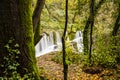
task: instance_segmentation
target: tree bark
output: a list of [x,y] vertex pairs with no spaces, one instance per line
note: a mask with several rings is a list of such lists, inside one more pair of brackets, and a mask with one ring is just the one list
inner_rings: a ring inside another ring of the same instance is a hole
[[89,54],[89,62],[91,65],[91,61],[92,51],[92,47],[93,41],[92,36],[93,32],[94,20],[94,2],[96,1],[92,0],[91,0],[90,5],[90,9],[91,19],[90,32],[90,47],[89,51],[90,49]]
[[[84,54],[90,53],[89,52],[89,46],[87,45],[89,45],[88,32],[90,30],[88,30],[91,24],[91,16],[92,18],[91,14],[90,14],[87,20],[85,27],[83,31],[83,40],[84,50]],[[97,13],[101,6],[104,2],[106,0],[100,0],[96,7],[94,9],[94,18],[97,14]]]
[[45,3],[45,0],[37,0],[36,6],[34,12],[33,13],[32,20],[33,24],[34,38],[34,44],[35,46],[42,37],[42,35],[40,35],[40,19],[41,13]]
[[116,57],[117,55],[116,59],[117,63],[120,63],[120,53],[117,49],[119,48],[117,46],[120,46],[116,44],[118,43],[117,39],[118,33],[120,26],[120,3],[118,3],[118,16],[117,16],[115,24],[112,32],[113,40],[113,44],[115,47],[112,48],[112,53],[115,53]]
[[[9,37],[13,37],[14,33],[14,28],[20,26],[16,24],[19,24],[19,18],[17,13],[18,13],[17,7],[18,7],[16,4],[16,2],[11,0],[7,1],[9,0],[1,0],[0,5],[0,65],[1,65],[2,65],[4,61],[3,58],[7,55],[7,51],[5,47],[4,46],[9,42],[7,41],[11,38]],[[2,76],[5,74],[2,74],[4,70],[1,66],[0,66],[0,75]]]
[[120,4],[119,2],[118,14],[117,18],[116,19],[116,20],[112,33],[113,36],[116,36],[118,32],[120,25]]
[[[39,77],[38,69],[36,63],[35,53],[34,44],[34,37],[33,33],[32,16],[32,0],[1,0],[0,5],[0,55],[0,64],[1,66],[5,56],[9,54],[5,48],[4,46],[7,44],[11,37],[14,38],[15,41],[18,45],[19,43],[19,49],[20,53],[18,61],[19,65],[20,64],[17,70],[18,70],[18,74],[19,72],[22,76],[23,75],[30,73],[33,74],[30,76],[32,76],[37,80],[41,79]],[[2,74],[4,69],[3,70],[0,66],[0,75],[3,76]]]
[[37,0],[36,6],[34,11],[33,14],[32,18],[33,24],[34,29],[33,27],[35,33],[36,29],[37,31],[38,24],[40,20],[41,13],[45,3],[45,0]]
[[64,32],[62,38],[62,44],[63,58],[63,63],[64,71],[63,69],[64,76],[64,80],[67,80],[68,66],[68,64],[66,62],[66,52],[65,47],[66,49],[65,45],[65,41],[67,28],[68,20],[68,0],[66,0],[65,13],[65,25]]

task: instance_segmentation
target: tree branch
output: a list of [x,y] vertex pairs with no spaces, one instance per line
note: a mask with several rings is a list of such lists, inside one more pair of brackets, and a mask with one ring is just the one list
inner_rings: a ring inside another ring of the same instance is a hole
[[40,34],[40,18],[43,7],[45,3],[45,0],[37,0],[36,6],[34,12],[33,13],[32,20],[33,24],[34,38],[34,44],[35,46],[42,37]]
[[37,25],[40,20],[40,16],[44,5],[45,4],[45,0],[37,0],[36,6],[34,11],[33,14],[32,19],[33,23],[33,27],[34,33],[35,33],[37,26]]

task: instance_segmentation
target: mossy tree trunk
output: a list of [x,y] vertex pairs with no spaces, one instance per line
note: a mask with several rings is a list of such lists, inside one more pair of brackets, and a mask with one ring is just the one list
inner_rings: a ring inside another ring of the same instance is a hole
[[[34,36],[33,32],[32,17],[32,0],[1,0],[0,5],[0,65],[2,65],[3,60],[4,60],[3,58],[9,54],[4,46],[7,44],[11,37],[14,38],[15,42],[19,44],[19,49],[20,53],[18,61],[20,65],[19,64],[18,73],[20,73],[22,75],[26,74],[31,73],[33,77],[37,80],[39,79],[39,75],[38,70],[36,63],[35,53],[34,44]],[[4,70],[2,67],[0,67],[0,75],[3,76],[5,75],[2,75]]]
[[[93,24],[91,20],[92,15],[90,13],[89,16],[85,25],[83,32],[83,40],[84,50],[84,54],[88,54],[89,52],[90,47],[89,49],[90,46],[89,45],[90,40],[89,42],[88,35],[89,31],[89,27]],[[102,4],[103,4],[105,0],[100,0],[96,6],[95,5],[94,12],[94,17],[95,17]]]
[[114,52],[117,57],[116,58],[117,63],[119,63],[120,65],[120,52],[118,51],[119,49],[118,45],[119,47],[118,42],[119,44],[118,38],[118,34],[120,26],[120,2],[118,2],[118,15],[115,22],[112,33],[113,39],[113,45],[116,47],[113,47],[112,52],[113,54]]
[[113,36],[117,36],[118,30],[119,32],[120,22],[120,2],[118,5],[118,15],[116,19],[116,20],[112,33]]
[[34,38],[34,44],[35,46],[42,37],[42,35],[40,35],[40,19],[41,13],[45,3],[45,0],[37,0],[37,1],[34,12],[33,13],[32,20],[33,24]]
[[89,51],[90,49],[89,54],[89,63],[91,64],[92,51],[92,47],[93,41],[92,37],[93,33],[94,21],[94,6],[95,0],[91,0],[90,3],[90,10],[91,18],[90,22],[91,20],[90,31],[90,47]]

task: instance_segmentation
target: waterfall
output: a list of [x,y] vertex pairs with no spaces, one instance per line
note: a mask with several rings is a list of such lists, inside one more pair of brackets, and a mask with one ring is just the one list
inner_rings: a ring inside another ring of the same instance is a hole
[[[53,32],[52,31],[47,34],[43,34],[43,36],[41,40],[39,41],[35,47],[36,55],[36,57],[49,53],[49,52],[58,51],[62,49],[62,43],[60,33],[56,31],[55,34],[55,36],[53,36]],[[82,36],[82,32],[81,31],[77,31],[75,35],[75,39],[72,40],[72,42],[75,42],[77,44],[78,52],[82,52],[83,51],[83,47],[82,40],[83,40]],[[69,40],[69,36],[67,40],[68,42]],[[54,41],[55,39],[55,43]]]
[[78,52],[82,52],[83,50],[83,41],[82,32],[81,31],[77,31],[75,35],[75,39],[72,41],[75,42],[77,43]]
[[61,44],[62,40],[61,42],[61,38],[59,32],[55,32],[56,34],[56,39],[57,45]]
[[[59,50],[60,48],[61,42],[61,38],[58,32],[55,32],[56,36],[54,37],[53,36],[53,32],[52,32],[48,33],[48,35],[46,34],[43,35],[42,39],[38,42],[36,46],[35,45],[36,57],[37,57],[41,55],[43,55],[50,52]],[[56,44],[54,44],[54,38],[57,38],[56,39]]]
[[48,38],[48,46],[50,46],[54,45],[53,34],[53,32],[50,32]]

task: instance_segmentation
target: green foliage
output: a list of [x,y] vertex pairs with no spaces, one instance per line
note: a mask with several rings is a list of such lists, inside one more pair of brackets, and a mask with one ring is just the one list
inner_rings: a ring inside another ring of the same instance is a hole
[[[64,29],[64,25],[65,19],[64,21],[65,13],[65,0],[53,0],[49,1],[51,0],[46,0],[46,4],[42,12],[41,19],[41,26],[45,28],[43,29],[56,29],[56,30],[60,29]],[[68,9],[69,16],[68,14],[69,18],[68,23],[68,28],[69,28],[73,27],[79,29],[83,29],[81,28],[82,26],[78,24],[81,24],[80,14],[79,16],[78,13],[77,3],[78,5],[77,1],[79,0],[71,0],[71,2],[70,0],[68,4],[69,10]],[[85,1],[87,0],[83,0]]]
[[[8,51],[8,55],[4,57],[4,60],[3,65],[0,66],[3,67],[5,69],[3,74],[7,77],[11,77],[12,75],[13,78],[17,78],[18,75],[19,77],[19,74],[15,74],[18,72],[16,71],[18,66],[19,66],[19,63],[17,62],[18,56],[20,53],[18,49],[19,47],[19,45],[17,44],[14,44],[14,41],[13,39],[12,39],[7,42],[9,43],[5,45],[6,50]],[[14,45],[13,47],[13,43]]]
[[[75,52],[71,47],[67,48],[66,49],[66,62],[68,65],[73,64],[79,64],[83,59],[82,55],[80,55],[83,53],[80,53],[80,54]],[[53,56],[52,60],[58,63],[62,64],[62,52],[57,52],[59,53],[56,53],[54,57]]]
[[23,78],[21,79],[28,80],[35,80],[32,76],[32,74],[30,72],[29,74],[25,74]]
[[76,63],[74,64],[80,63],[80,58],[81,58],[80,54],[76,53],[73,49],[72,47],[68,47],[67,49],[66,47],[67,59],[67,60],[69,63],[70,64]]
[[18,80],[20,78],[20,74],[17,73],[17,68],[19,65],[18,61],[17,63],[18,55],[20,54],[19,49],[18,51],[19,45],[18,44],[14,44],[14,39],[12,39],[7,42],[9,43],[5,45],[5,47],[8,53],[8,55],[4,57],[4,61],[2,65],[1,66],[4,70],[3,75],[4,73],[4,77],[0,77],[1,80],[9,80],[7,79],[12,80]]
[[103,53],[99,53],[97,54],[93,54],[92,57],[92,61],[95,67],[96,66],[109,67],[110,68],[111,66],[111,68],[115,66],[116,63],[115,56],[111,56],[110,54]]
[[54,62],[62,64],[62,52],[57,52],[59,53],[56,53],[54,57],[53,56],[52,61],[56,61]]
[[34,78],[30,77],[33,75],[31,73],[27,74],[25,74],[22,78],[20,75],[17,71],[17,67],[19,66],[19,63],[16,61],[20,58],[18,57],[20,53],[19,48],[19,44],[16,43],[16,45],[14,39],[11,38],[8,42],[9,43],[5,45],[6,50],[8,51],[8,55],[4,57],[4,61],[2,65],[1,66],[4,70],[3,74],[5,75],[1,77],[0,76],[0,80],[24,80],[25,79],[30,80],[34,80]]
[[[103,38],[103,37],[97,39],[100,39],[98,43],[98,49],[96,50],[96,52],[95,52],[96,54],[93,54],[93,57],[96,57],[96,59],[94,58],[99,64],[98,65],[103,65],[104,67],[107,67],[108,66],[108,67],[114,67],[116,63],[115,57],[116,58],[116,56],[113,50],[114,48],[118,47],[112,44],[112,38],[110,37]],[[96,57],[97,54],[97,57]],[[97,58],[98,58],[98,59]],[[96,59],[97,59],[97,60]]]
[[112,45],[112,42],[110,37],[102,38],[105,37],[105,34],[104,36],[100,36],[102,37],[98,36],[100,37],[96,39],[96,43],[94,45],[94,51],[93,51],[91,63],[89,63],[89,60],[87,54],[84,60],[83,65],[84,67],[91,66],[99,66],[107,68],[106,67],[112,68],[115,67],[116,63],[116,56],[113,50],[113,49],[117,47],[118,46]]

